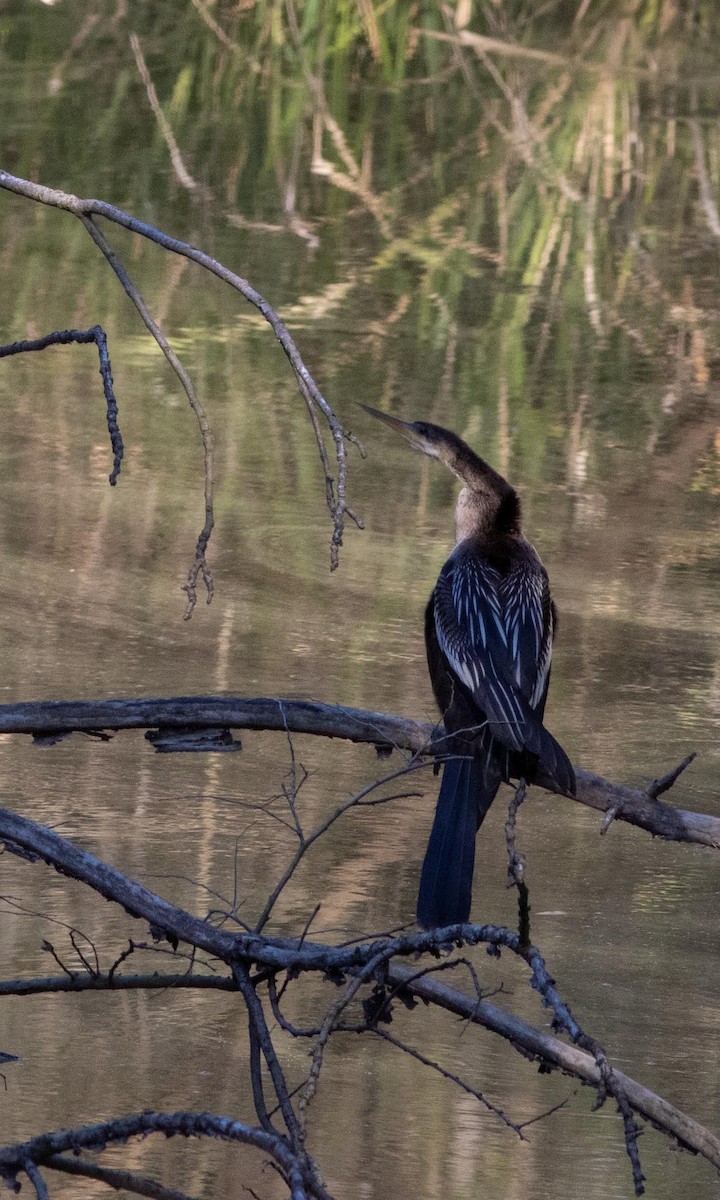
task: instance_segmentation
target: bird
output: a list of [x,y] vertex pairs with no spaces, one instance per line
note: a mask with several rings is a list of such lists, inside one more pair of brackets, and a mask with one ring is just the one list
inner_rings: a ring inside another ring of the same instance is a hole
[[435,815],[421,873],[417,905],[417,922],[427,930],[467,922],[471,907],[476,835],[503,781],[540,779],[544,784],[571,797],[575,792],[575,774],[566,753],[543,725],[557,615],[545,569],[534,547],[522,535],[520,498],[511,484],[454,432],[426,421],[407,422],[363,404],[365,410],[404,437],[413,449],[441,462],[463,482],[455,508],[455,545],[440,572],[425,612],[425,644],[432,689],[444,721],[447,751]]

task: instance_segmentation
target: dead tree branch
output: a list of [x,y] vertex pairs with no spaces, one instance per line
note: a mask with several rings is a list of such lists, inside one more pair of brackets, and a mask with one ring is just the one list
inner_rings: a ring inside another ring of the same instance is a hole
[[[147,224],[109,203],[91,198],[85,199],[14,176],[0,169],[0,188],[37,202],[69,212],[78,217],[96,241],[94,217],[102,217],[160,246],[166,250],[189,259],[229,285],[254,306],[271,327],[293,369],[298,387],[310,414],[325,478],[326,497],[333,524],[330,565],[333,571],[337,566],[347,517],[362,529],[362,522],[347,503],[347,453],[346,440],[354,440],[338,419],[307,368],[285,324],[261,294],[254,289],[248,281],[202,251]],[[330,461],[319,421],[320,417],[325,421],[334,445],[337,474],[335,479],[331,473]]]
[[[375,745],[379,752],[400,751],[427,757],[446,755],[443,726],[391,714],[293,699],[224,697],[176,697],[170,698],[127,700],[27,702],[0,706],[0,734],[23,732],[51,742],[74,732],[95,732],[99,730],[148,729],[170,733],[174,730],[226,730],[242,728],[331,737]],[[720,850],[720,817],[673,808],[657,799],[656,783],[644,789],[617,784],[576,766],[577,802],[629,823],[666,840],[689,842]],[[537,784],[553,792],[551,781],[539,778]],[[665,791],[673,771],[660,781]],[[222,748],[213,743],[209,747],[200,743],[197,749]]]
[[[412,978],[415,973],[411,968],[393,962],[388,971],[388,979],[396,987],[405,984],[412,993],[427,1003],[437,1004],[471,1022],[480,1024],[503,1037],[525,1056],[529,1053],[546,1066],[562,1070],[595,1087],[601,1086],[601,1072],[594,1057],[484,1000],[480,1001],[442,983],[433,976]],[[615,1074],[629,1102],[638,1114],[667,1132],[682,1146],[705,1157],[720,1169],[720,1138],[635,1080],[615,1069]]]
[[[76,1154],[83,1150],[98,1151],[113,1143],[123,1143],[132,1137],[161,1133],[166,1137],[209,1137],[248,1144],[270,1156],[277,1164],[290,1189],[291,1200],[303,1200],[307,1197],[321,1195],[294,1152],[282,1137],[231,1119],[206,1113],[184,1111],[173,1113],[140,1113],[95,1125],[47,1133],[23,1143],[0,1148],[0,1175],[12,1190],[19,1183],[18,1176],[24,1173],[35,1182],[38,1164],[53,1166],[52,1157],[72,1151]],[[39,1191],[35,1184],[38,1196],[47,1196],[47,1191]],[[65,1159],[66,1169],[70,1161]]]
[[[394,999],[404,1004],[413,994],[502,1033],[519,1049],[546,1064],[559,1066],[597,1087],[599,1105],[612,1094],[623,1116],[626,1146],[632,1161],[636,1194],[641,1194],[643,1177],[637,1152],[638,1112],[682,1143],[720,1167],[720,1141],[709,1132],[612,1068],[603,1049],[577,1022],[554,982],[537,947],[523,941],[518,932],[501,926],[468,924],[335,946],[294,938],[272,938],[253,932],[228,933],[182,910],[49,829],[0,808],[0,841],[34,861],[41,859],[64,875],[85,883],[107,899],[121,905],[132,917],[148,922],[155,937],[164,937],[175,949],[181,941],[222,961],[232,972],[235,985],[245,1001],[249,1021],[253,1091],[260,1127],[251,1127],[231,1119],[202,1113],[144,1114],[68,1132],[52,1133],[0,1150],[0,1174],[12,1187],[25,1172],[40,1197],[46,1193],[37,1169],[55,1155],[101,1147],[110,1142],[152,1132],[228,1138],[256,1146],[271,1155],[296,1200],[306,1196],[327,1200],[327,1193],[305,1146],[304,1109],[313,1096],[329,1036],[344,1029],[337,1020],[366,984],[373,993],[363,1004],[365,1024],[353,1032],[376,1032],[378,1020],[388,1021]],[[568,1034],[572,1047],[488,1004],[477,992],[471,998],[447,988],[422,970],[404,970],[395,960],[427,953],[438,956],[447,944],[488,947],[496,956],[506,949],[527,965],[530,984],[551,1011],[555,1030]],[[341,999],[330,1006],[318,1030],[311,1071],[296,1112],[272,1038],[259,989],[267,983],[270,1005],[277,1020],[279,1000],[274,981],[279,972],[290,982],[307,972],[317,972],[333,983],[345,985]],[[260,1058],[265,1062],[277,1104],[267,1106]],[[270,1114],[280,1110],[287,1133],[276,1130]],[[97,987],[99,975],[86,964],[86,977]],[[115,972],[112,986],[123,987],[124,980]],[[577,1058],[579,1046],[590,1052]]]
[[176,1189],[164,1186],[156,1181],[129,1171],[103,1167],[93,1163],[84,1161],[75,1156],[66,1158],[62,1155],[52,1155],[46,1161],[46,1166],[56,1171],[98,1181],[117,1191],[125,1191],[148,1197],[152,1200],[192,1200],[187,1194]]
[[55,331],[40,338],[20,341],[0,346],[0,358],[6,357],[20,353],[43,350],[53,345],[65,345],[75,343],[84,344],[95,342],[98,351],[100,371],[106,403],[107,423],[114,458],[113,469],[109,477],[109,483],[114,487],[120,472],[124,449],[122,437],[118,425],[118,407],[114,393],[113,380],[106,335],[101,325],[96,325],[87,330],[72,330]]
[[237,991],[237,986],[232,977],[225,975],[213,975],[158,973],[131,975],[107,972],[107,974],[76,974],[0,981],[0,996],[107,991],[123,991],[179,989]]

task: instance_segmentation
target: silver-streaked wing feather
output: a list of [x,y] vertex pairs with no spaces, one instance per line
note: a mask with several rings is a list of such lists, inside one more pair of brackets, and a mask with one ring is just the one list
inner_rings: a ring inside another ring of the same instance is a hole
[[[537,616],[532,609],[526,615],[522,607],[508,619],[504,609],[504,577],[471,548],[460,545],[443,568],[434,593],[435,623],[439,644],[451,668],[470,692],[478,707],[484,712],[493,735],[513,751],[527,749],[539,754],[543,728],[533,712],[532,698],[539,682],[531,668],[532,659],[537,673],[536,643],[543,647],[543,637],[536,634]],[[527,656],[526,665],[517,666],[515,651]]]
[[540,561],[525,560],[499,582],[499,596],[507,635],[509,652],[517,685],[534,710],[543,704],[547,688],[552,655],[553,625],[552,607],[548,577]]

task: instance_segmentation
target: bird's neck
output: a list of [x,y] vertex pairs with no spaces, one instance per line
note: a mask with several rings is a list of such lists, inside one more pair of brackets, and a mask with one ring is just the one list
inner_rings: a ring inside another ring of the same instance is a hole
[[456,544],[473,537],[519,536],[521,532],[519,499],[512,489],[503,499],[489,493],[476,491],[466,486],[459,493],[455,509]]
[[518,536],[521,532],[521,514],[519,497],[508,481],[467,447],[463,446],[464,454],[459,454],[451,466],[454,473],[463,481],[464,485],[459,494],[456,506],[456,544],[472,536],[488,537],[501,535]]

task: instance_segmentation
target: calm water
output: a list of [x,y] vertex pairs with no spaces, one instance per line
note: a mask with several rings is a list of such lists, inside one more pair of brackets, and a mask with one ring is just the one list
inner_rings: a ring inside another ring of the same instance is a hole
[[[364,175],[359,186],[319,116],[279,8],[212,9],[239,50],[224,48],[194,8],[154,3],[126,17],[118,7],[26,4],[0,16],[0,147],[6,168],[56,187],[110,200],[207,250],[245,276],[279,309],[330,403],[367,444],[367,459],[351,454],[350,496],[367,529],[348,532],[338,572],[327,573],[329,528],[312,434],[288,367],[269,330],[229,289],[119,231],[108,231],[208,405],[217,444],[215,601],[183,623],[183,582],[202,517],[201,455],[195,424],[171,375],[86,235],[71,217],[0,193],[0,341],[101,321],[108,332],[127,454],[118,488],[106,486],[110,463],[94,349],[74,346],[0,363],[1,700],[206,693],[302,696],[433,718],[422,640],[422,609],[451,542],[455,484],[364,416],[356,400],[453,426],[519,486],[528,533],[547,565],[562,618],[546,721],[577,763],[619,781],[649,781],[693,749],[699,758],[671,796],[682,807],[717,813],[720,778],[720,577],[719,246],[698,180],[720,204],[716,29],[700,4],[695,26],[646,6],[622,22],[613,7],[570,32],[573,8],[545,19],[473,17],[472,31],[588,58],[590,72],[498,55],[494,69],[544,137],[521,143],[506,94],[471,49],[455,68],[436,7],[418,8],[414,36],[391,4],[373,30],[328,5],[324,40],[303,8],[304,56],[325,55],[326,101]],[[713,851],[663,844],[618,824],[601,840],[597,814],[538,792],[522,810],[521,835],[532,891],[533,933],[575,1014],[622,1068],[716,1131],[720,1127],[719,866]],[[524,1121],[568,1096],[569,1103],[519,1141],[471,1099],[384,1043],[333,1042],[310,1123],[313,1148],[337,1197],[619,1198],[631,1195],[629,1170],[613,1108],[592,1114],[593,1095],[564,1079],[542,1076],[508,1047],[436,1013],[399,1015],[395,1031]],[[140,735],[123,734],[106,746],[78,738],[41,751],[22,739],[0,739],[2,799],[200,914],[237,889],[242,913],[254,917],[294,848],[280,825],[250,807],[278,792],[291,763],[285,738],[248,733],[241,755],[155,756]],[[198,1108],[250,1118],[244,1022],[231,996],[146,994],[5,1000],[0,1046],[20,1056],[1,1095],[4,1140],[145,1108]],[[385,929],[410,920],[438,783],[427,774],[423,797],[351,814],[308,858],[278,908],[273,929],[297,933],[318,900],[317,936]],[[67,926],[83,930],[106,968],[140,928],[64,879],[4,856],[2,879],[3,978],[53,972],[43,939],[74,964]],[[240,1150],[150,1141],[117,1151],[115,1161],[204,1197],[282,1194],[275,1179]],[[295,753],[311,774],[300,798],[308,827],[380,771],[373,750],[297,738]],[[714,1172],[649,1131],[640,1143],[650,1196],[716,1196]],[[514,897],[505,890],[503,803],[499,798],[479,839],[474,917],[514,923]],[[127,42],[134,27],[190,171],[211,194],[194,204],[174,177]],[[483,986],[506,985],[505,1005],[540,1024],[547,1020],[518,967],[475,955]],[[281,1043],[292,1082],[307,1072],[307,1045]],[[298,1014],[311,1019],[331,997],[320,985],[296,999]],[[57,1178],[52,1195],[101,1195],[100,1186]],[[353,185],[311,168],[321,134],[322,155]],[[147,970],[164,966],[152,949],[142,956]]]

